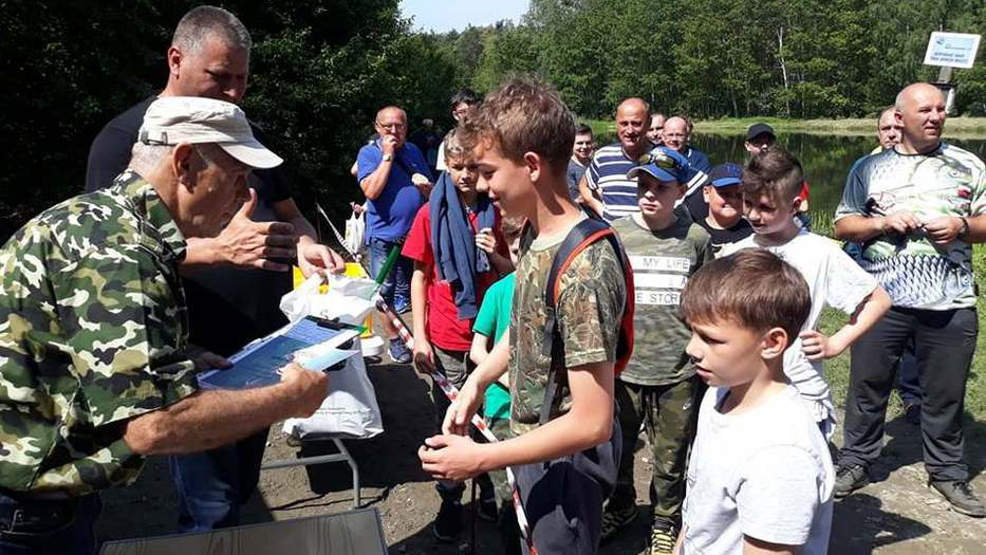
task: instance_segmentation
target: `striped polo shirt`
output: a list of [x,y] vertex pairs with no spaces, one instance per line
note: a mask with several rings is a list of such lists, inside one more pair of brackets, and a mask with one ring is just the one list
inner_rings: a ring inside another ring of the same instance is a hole
[[589,188],[598,191],[604,206],[604,219],[610,222],[638,211],[637,196],[637,180],[626,177],[628,172],[637,165],[637,161],[627,157],[620,143],[616,143],[598,149],[594,154],[585,175]]
[[[591,163],[585,173],[587,184],[590,189],[599,192],[604,208],[603,218],[609,222],[639,211],[637,196],[637,179],[627,177],[627,173],[634,167],[638,165],[637,161],[627,157],[620,143],[616,143],[601,148],[594,153]],[[686,190],[691,191],[704,184],[707,179],[707,173],[691,168],[691,178],[685,184]]]

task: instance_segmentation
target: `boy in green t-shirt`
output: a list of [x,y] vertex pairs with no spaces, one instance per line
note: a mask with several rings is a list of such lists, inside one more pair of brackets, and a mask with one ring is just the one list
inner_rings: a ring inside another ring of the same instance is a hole
[[639,212],[613,222],[613,227],[619,234],[634,273],[636,308],[634,318],[635,341],[633,355],[625,370],[616,378],[615,391],[624,445],[615,489],[603,517],[603,539],[610,537],[637,517],[633,479],[634,447],[643,421],[652,450],[652,477],[650,491],[653,517],[650,554],[670,553],[681,526],[681,508],[684,497],[686,455],[695,432],[699,394],[704,390],[684,352],[691,333],[677,316],[681,293],[689,277],[706,262],[713,259],[709,233],[685,215],[673,210],[674,202],[681,196],[688,170],[688,160],[676,152],[660,146],[650,155],[651,161],[628,172],[628,177],[637,177]]
[[[470,358],[477,366],[489,356],[489,352],[509,328],[510,322],[515,281],[515,272],[511,272],[490,286],[487,291],[473,325],[474,334],[470,351]],[[485,392],[483,407],[484,416],[491,430],[497,438],[502,440],[510,437],[509,423],[510,417],[510,401],[509,380],[507,374],[502,374],[498,380],[488,386]],[[489,471],[500,506],[498,524],[508,553],[519,547],[519,532],[512,505],[511,492],[504,469]],[[505,219],[501,221],[501,232],[509,247],[511,261],[516,267],[523,220]]]

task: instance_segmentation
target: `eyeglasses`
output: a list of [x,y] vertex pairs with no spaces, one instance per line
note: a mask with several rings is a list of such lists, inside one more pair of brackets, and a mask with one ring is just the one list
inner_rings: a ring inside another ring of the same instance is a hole
[[677,169],[681,167],[681,165],[678,160],[670,156],[662,151],[659,150],[647,153],[638,158],[638,164],[641,165],[654,164],[661,168],[668,169]]
[[405,129],[406,125],[402,123],[394,123],[384,124],[376,121],[376,125],[381,128],[393,132],[403,130]]

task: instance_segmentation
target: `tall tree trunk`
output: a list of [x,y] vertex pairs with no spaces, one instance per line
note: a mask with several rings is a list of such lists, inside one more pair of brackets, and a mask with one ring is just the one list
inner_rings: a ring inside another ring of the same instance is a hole
[[[782,73],[784,88],[786,94],[789,89],[789,85],[786,65],[783,51],[784,27],[780,26],[777,31],[778,43],[778,57]],[[788,96],[785,94],[785,111],[787,116],[790,116],[790,105]]]

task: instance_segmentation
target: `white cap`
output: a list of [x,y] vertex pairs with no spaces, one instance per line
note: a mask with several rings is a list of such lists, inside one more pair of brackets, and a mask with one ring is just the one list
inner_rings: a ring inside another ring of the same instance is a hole
[[254,168],[266,169],[280,165],[284,160],[269,150],[255,138],[243,110],[234,104],[220,100],[198,97],[166,96],[157,99],[148,107],[137,139],[144,144],[175,145],[182,143],[196,144],[209,143],[217,144],[231,156],[243,163]]

